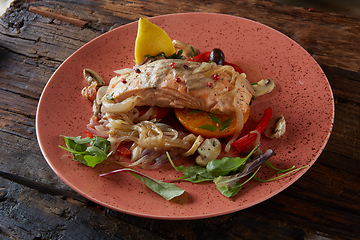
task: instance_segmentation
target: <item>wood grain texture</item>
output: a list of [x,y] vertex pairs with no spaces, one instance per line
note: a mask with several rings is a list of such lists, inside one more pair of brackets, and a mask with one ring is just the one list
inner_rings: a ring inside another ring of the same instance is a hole
[[[301,179],[281,193],[262,203],[242,211],[214,218],[189,221],[167,221],[139,218],[99,207],[92,203],[79,201],[69,197],[43,193],[0,177],[0,238],[25,239],[298,239],[357,239],[360,234],[360,189],[357,184],[360,180],[359,134],[360,124],[360,46],[358,42],[360,34],[360,19],[323,12],[310,12],[306,9],[286,6],[268,1],[199,1],[89,1],[61,1],[16,1],[0,19],[0,150],[0,169],[62,190],[71,191],[53,172],[44,159],[36,141],[35,120],[37,103],[43,88],[57,67],[76,50],[92,39],[113,28],[136,20],[140,17],[148,17],[179,12],[211,12],[229,14],[255,20],[278,30],[296,41],[316,59],[326,73],[334,93],[336,108],[334,128],[326,148],[316,163]],[[57,14],[81,20],[88,23],[84,28],[73,24],[33,13],[28,10],[30,6],[52,10]]]

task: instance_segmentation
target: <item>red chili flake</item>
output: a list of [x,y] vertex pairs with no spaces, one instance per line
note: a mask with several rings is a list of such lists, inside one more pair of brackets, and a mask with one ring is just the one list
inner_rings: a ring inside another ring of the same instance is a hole
[[213,85],[213,83],[209,82],[208,83],[208,87],[210,87],[210,89]]
[[121,82],[125,84],[126,82],[127,84],[127,81],[124,77],[123,79],[122,77]]
[[147,72],[146,75],[149,76],[150,76],[150,72]]
[[176,69],[176,65],[175,62],[171,62],[170,65],[170,67],[174,69],[175,67]]
[[181,82],[181,78],[179,77],[177,77],[176,80],[177,83]]
[[184,69],[188,69],[189,68],[187,64],[184,64],[183,67]]
[[138,69],[135,69],[136,74],[137,73],[141,73],[141,70],[137,68]]
[[221,77],[217,74],[216,74],[214,75],[213,76],[213,80],[218,81],[220,78]]
[[315,10],[313,8],[309,8],[308,10],[309,12],[313,12]]

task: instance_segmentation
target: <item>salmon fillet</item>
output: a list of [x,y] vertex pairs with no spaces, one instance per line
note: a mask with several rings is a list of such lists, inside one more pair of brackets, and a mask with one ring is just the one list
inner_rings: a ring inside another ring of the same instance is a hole
[[234,115],[239,108],[243,114],[248,110],[252,95],[248,88],[252,87],[246,79],[246,75],[237,73],[231,66],[223,66],[212,63],[201,63],[175,59],[164,59],[154,61],[140,66],[136,69],[126,69],[119,71],[119,75],[111,79],[107,92],[107,98],[104,100],[110,103],[118,103],[132,96],[137,96],[135,106],[154,106],[176,108],[186,108],[197,109],[216,114]]

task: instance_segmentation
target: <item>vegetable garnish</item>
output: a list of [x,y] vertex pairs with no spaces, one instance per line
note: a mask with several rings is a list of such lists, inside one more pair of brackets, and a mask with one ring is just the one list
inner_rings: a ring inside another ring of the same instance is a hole
[[107,159],[113,152],[108,153],[110,146],[110,142],[103,138],[96,136],[92,138],[88,137],[82,139],[81,136],[74,137],[62,136],[64,138],[67,148],[60,146],[59,147],[73,154],[73,160],[78,161],[88,166],[93,167]]
[[166,56],[164,52],[161,53],[155,56],[154,56],[147,54],[143,56],[151,59],[158,59],[162,58],[171,59],[183,59],[182,54],[183,54],[183,50],[179,50],[179,51],[172,54],[173,55]]
[[239,180],[251,173],[254,169],[262,164],[275,154],[271,149],[267,150],[265,153],[261,153],[253,157],[253,153],[257,150],[259,146],[256,146],[245,158],[235,157],[237,158],[226,157],[219,159],[215,159],[211,161],[204,167],[195,164],[187,167],[181,166],[175,166],[169,154],[167,153],[169,161],[176,171],[183,172],[183,176],[177,179],[179,181],[188,181],[193,183],[197,183],[207,181],[213,181],[220,192],[227,197],[231,197],[237,194],[243,185],[253,178],[258,170],[248,179],[244,182],[240,184]]
[[[189,61],[200,62],[210,62],[210,56],[211,52],[204,52],[195,56],[190,59],[189,60]],[[243,73],[242,69],[238,66],[232,63],[230,63],[226,61],[224,61],[224,65],[228,65],[233,67],[235,71],[241,74],[242,73]]]
[[[281,178],[296,171],[309,167],[308,165],[294,169],[294,167],[283,170],[275,168],[269,163],[269,158],[276,154],[270,148],[264,153],[260,153],[254,156],[253,153],[257,150],[259,150],[259,144],[244,158],[236,157],[237,158],[225,157],[218,160],[216,159],[209,162],[206,167],[202,167],[196,164],[187,167],[181,166],[175,166],[169,154],[167,153],[169,161],[174,168],[176,170],[183,173],[184,175],[173,181],[186,181],[194,183],[198,183],[208,181],[213,181],[215,184],[217,189],[226,197],[234,197],[246,183],[253,179],[259,182],[268,182],[280,179]],[[263,180],[255,176],[260,169],[263,163],[266,163],[266,166],[275,170],[279,173],[284,173],[281,175],[267,180]],[[240,183],[240,179],[248,175],[252,174],[244,181]]]
[[[238,151],[241,151],[248,150],[249,147],[253,144],[256,139],[256,133],[251,133],[249,134],[244,136],[240,138],[231,144],[232,146],[236,147]],[[254,130],[260,133],[260,135],[262,134],[269,123],[272,115],[272,108],[269,108],[265,110],[262,118]]]
[[[219,138],[233,135],[237,129],[237,124],[236,117],[232,116],[210,114],[206,112],[198,110],[190,109],[174,109],[175,114],[177,118],[184,127],[191,132],[200,135],[204,137],[212,137]],[[249,116],[250,110],[250,108],[244,115],[244,122],[246,122]]]
[[150,177],[144,174],[129,168],[123,168],[125,169],[120,169],[112,171],[113,172],[105,173],[98,176],[102,177],[107,176],[111,174],[123,172],[128,172],[136,178],[142,182],[149,188],[153,191],[161,196],[167,200],[170,200],[181,195],[186,191],[184,190],[179,188],[173,183],[168,183],[157,180]]
[[208,114],[208,116],[211,120],[212,121],[219,124],[219,130],[222,131],[223,131],[228,128],[231,124],[233,120],[232,116],[224,121],[220,121],[222,120],[218,117],[213,115]]

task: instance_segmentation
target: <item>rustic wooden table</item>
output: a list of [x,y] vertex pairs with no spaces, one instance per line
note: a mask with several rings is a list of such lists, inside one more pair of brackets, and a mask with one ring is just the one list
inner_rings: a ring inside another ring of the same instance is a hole
[[[15,2],[0,19],[0,161],[1,176],[0,181],[0,239],[7,239],[358,239],[360,235],[360,144],[359,140],[360,118],[360,18],[351,17],[282,5],[268,1],[253,0],[237,1],[222,0],[208,1],[157,1],[153,0],[121,1],[90,0],[68,1],[40,0],[36,1],[20,0]],[[271,199],[250,208],[223,216],[198,220],[171,221],[148,219],[128,215],[104,208],[85,200],[63,183],[49,167],[41,153],[36,139],[35,126],[36,107],[41,93],[50,76],[69,55],[89,41],[115,27],[146,17],[179,12],[195,12],[222,13],[249,18],[281,31],[305,48],[318,62],[328,77],[334,93],[336,110],[334,128],[326,148],[312,168],[293,185]]]

